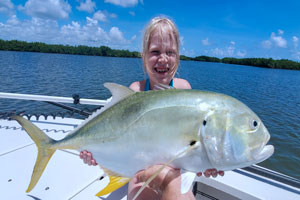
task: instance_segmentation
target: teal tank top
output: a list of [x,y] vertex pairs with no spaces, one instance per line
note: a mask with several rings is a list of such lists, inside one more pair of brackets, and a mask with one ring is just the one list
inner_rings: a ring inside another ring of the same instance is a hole
[[[149,91],[150,89],[150,81],[151,80],[147,79],[146,78],[145,87],[144,91]],[[173,87],[173,79],[172,79],[169,85]]]

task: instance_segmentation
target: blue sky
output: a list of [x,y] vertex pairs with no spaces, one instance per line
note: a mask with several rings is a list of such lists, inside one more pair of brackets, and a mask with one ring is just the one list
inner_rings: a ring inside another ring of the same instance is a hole
[[300,62],[300,48],[299,44],[300,34],[300,1],[296,0],[275,1],[267,0],[231,0],[184,0],[180,1],[171,0],[43,0],[0,0],[0,38],[6,40],[38,41],[50,44],[60,44],[98,46],[105,45],[117,49],[128,49],[132,51],[140,51],[141,47],[143,30],[147,22],[154,16],[165,15],[173,19],[179,28],[181,44],[180,53],[184,55],[193,57],[201,55],[213,56],[221,58],[226,57],[235,57],[239,58],[250,57],[262,57],[278,59],[290,59]]

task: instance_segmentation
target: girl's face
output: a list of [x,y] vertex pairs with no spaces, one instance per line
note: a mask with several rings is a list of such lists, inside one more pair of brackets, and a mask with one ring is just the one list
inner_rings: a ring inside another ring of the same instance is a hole
[[173,77],[177,69],[177,62],[178,56],[175,39],[173,35],[166,31],[162,31],[161,35],[157,30],[151,36],[149,42],[149,48],[147,53],[143,57],[145,66],[152,85],[156,83],[160,83],[168,85]]

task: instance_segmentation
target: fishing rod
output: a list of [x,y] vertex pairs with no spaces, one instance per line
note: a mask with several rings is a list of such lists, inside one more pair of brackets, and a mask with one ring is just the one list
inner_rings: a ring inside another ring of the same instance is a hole
[[[63,103],[75,104],[88,105],[95,105],[101,107],[103,107],[109,100],[105,100],[87,99],[81,98],[76,94],[72,95],[72,98],[68,97],[49,96],[43,95],[31,95],[27,94],[11,93],[6,93],[0,92],[0,98],[10,99],[27,100],[36,101],[40,101],[48,103],[67,110],[71,111],[72,113],[76,113],[84,116],[87,117],[92,114],[91,113],[91,112],[83,110],[62,104]],[[2,115],[5,116],[11,115],[13,113],[0,113],[0,119]],[[28,116],[29,119],[32,116]]]
[[6,93],[0,92],[0,98],[11,99],[30,100],[37,101],[41,101],[59,103],[66,103],[75,104],[90,105],[94,105],[103,106],[109,101],[105,100],[89,99],[81,98],[80,99],[78,95],[73,95],[73,97],[62,97],[56,96],[36,95],[25,94],[13,93]]

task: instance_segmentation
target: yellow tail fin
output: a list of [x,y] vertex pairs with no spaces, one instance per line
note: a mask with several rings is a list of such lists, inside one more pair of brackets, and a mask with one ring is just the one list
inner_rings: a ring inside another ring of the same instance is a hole
[[124,185],[129,182],[130,178],[115,176],[109,176],[110,181],[108,185],[102,190],[98,193],[97,192],[96,196],[102,196],[110,193],[118,189]]
[[48,137],[45,133],[32,123],[22,117],[18,116],[13,116],[11,118],[17,121],[25,130],[35,143],[38,149],[38,154],[34,169],[32,175],[30,183],[26,191],[26,192],[30,192],[35,186],[40,178],[50,159],[54,153],[56,149],[51,149],[50,147],[53,142],[54,144],[54,140]]

